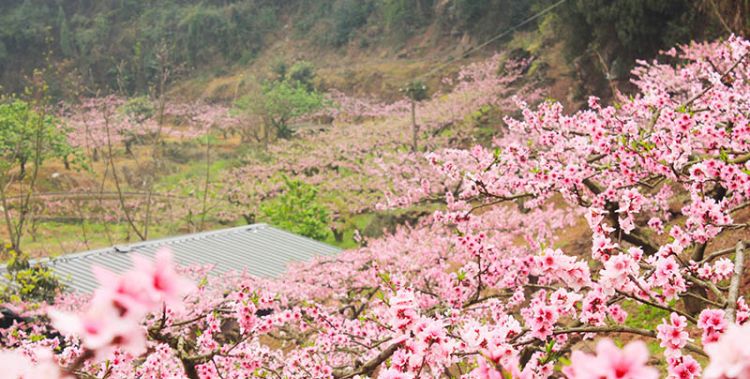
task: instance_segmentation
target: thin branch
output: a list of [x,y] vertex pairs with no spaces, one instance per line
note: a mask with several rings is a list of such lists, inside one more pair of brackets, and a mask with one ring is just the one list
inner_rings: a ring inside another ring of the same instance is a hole
[[77,372],[82,368],[86,361],[94,357],[95,356],[94,351],[90,350],[86,350],[69,366],[63,370],[67,374],[75,376]]
[[[686,102],[681,106],[686,108],[694,102],[704,95],[714,87],[713,82],[711,85],[707,86],[704,90],[692,97]],[[735,62],[725,73],[721,75],[720,79],[722,80],[739,66],[750,53],[747,53]],[[734,163],[743,163],[741,162],[731,162]],[[750,159],[750,156],[747,157]]]
[[[711,261],[716,258],[723,256],[728,255],[734,252],[736,248],[736,246],[716,251],[712,253],[707,256],[702,260],[698,262],[697,261],[698,265],[702,265],[703,264]],[[745,241],[741,241],[739,242],[743,242]]]
[[332,376],[336,379],[349,379],[361,375],[370,376],[378,366],[390,358],[402,344],[402,342],[398,342],[391,345],[376,356],[361,366],[354,370],[334,371]]
[[616,292],[631,299],[653,307],[661,309],[669,312],[673,312],[683,316],[696,325],[697,320],[692,316],[684,312],[674,308],[658,304],[655,300],[651,301],[644,299],[619,291]]
[[709,281],[705,281],[698,278],[686,272],[685,276],[687,279],[694,283],[702,286],[709,289],[716,297],[720,303],[724,304],[726,303],[726,299],[719,289],[717,288],[715,284]]
[[125,218],[131,228],[141,240],[146,241],[146,236],[142,234],[136,225],[130,213],[127,208],[120,183],[117,173],[117,169],[114,162],[114,157],[109,125],[109,118],[105,117],[105,127],[107,138],[107,142],[108,160],[111,167],[115,186],[117,191],[119,202],[125,216]]
[[738,211],[747,208],[749,205],[750,207],[750,202],[745,202],[730,209],[729,212],[730,213],[734,213]]
[[690,297],[700,301],[701,302],[712,305],[713,306],[719,308],[721,308],[725,306],[725,304],[721,304],[717,302],[711,300],[698,294],[693,293],[688,291],[681,295],[682,296]]
[[534,196],[531,194],[527,193],[510,196],[500,196],[494,195],[487,193],[484,194],[496,199],[491,202],[482,204],[475,206],[469,210],[464,214],[464,217],[468,217],[469,215],[482,208],[489,207],[510,201],[517,200]]
[[[555,335],[579,333],[622,333],[635,334],[648,337],[655,338],[657,335],[655,331],[630,327],[621,325],[615,325],[613,326],[591,326],[575,327],[556,330],[552,332]],[[708,357],[706,353],[699,347],[693,344],[689,343],[684,347],[688,350],[692,352],[703,356]]]

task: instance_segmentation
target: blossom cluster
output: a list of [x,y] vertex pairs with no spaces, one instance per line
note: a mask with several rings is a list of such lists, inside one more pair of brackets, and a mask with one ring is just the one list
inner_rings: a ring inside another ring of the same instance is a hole
[[[14,366],[19,378],[29,370],[60,366],[59,375],[119,378],[422,378],[457,377],[468,379],[543,378],[564,376],[570,379],[599,378],[750,378],[749,308],[743,298],[745,212],[750,201],[750,62],[750,43],[735,36],[723,41],[690,45],[666,53],[678,57],[679,65],[642,62],[634,72],[638,93],[609,107],[592,97],[587,108],[569,115],[559,103],[545,102],[533,108],[522,102],[520,119],[507,118],[508,131],[496,137],[492,146],[437,150],[422,157],[429,165],[395,205],[409,205],[445,190],[445,206],[411,226],[404,226],[381,238],[363,240],[360,248],[294,265],[281,279],[263,279],[238,273],[217,278],[198,268],[189,273],[199,285],[192,287],[178,275],[164,252],[154,262],[137,259],[134,270],[120,276],[98,270],[102,284],[83,313],[49,312],[52,326],[67,336],[64,343],[51,336],[34,337],[45,322],[11,326],[10,354],[27,354],[33,368]],[[631,317],[645,309],[666,316],[645,322]],[[57,348],[52,361],[33,351],[44,346]],[[647,342],[664,351],[650,357]]]

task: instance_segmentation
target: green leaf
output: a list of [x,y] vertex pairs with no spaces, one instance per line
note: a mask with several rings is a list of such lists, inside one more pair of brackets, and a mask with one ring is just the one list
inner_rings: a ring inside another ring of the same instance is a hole
[[546,345],[545,350],[548,356],[549,355],[550,355],[554,346],[556,341],[553,339],[554,340],[550,340]]
[[725,149],[722,148],[720,151],[719,157],[721,161],[725,162],[725,163],[729,161],[729,158],[727,153]]
[[466,279],[467,273],[465,271],[461,270],[457,273],[457,279],[458,281],[462,281]]

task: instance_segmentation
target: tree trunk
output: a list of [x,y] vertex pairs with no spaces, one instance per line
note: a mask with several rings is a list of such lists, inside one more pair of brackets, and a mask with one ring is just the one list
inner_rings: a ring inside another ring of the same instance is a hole
[[418,149],[418,137],[419,127],[416,122],[416,103],[413,99],[411,102],[411,107],[412,129],[413,133],[412,140],[412,151],[417,153]]
[[24,179],[26,175],[26,160],[25,158],[20,160],[20,168],[19,177],[20,179]]
[[263,126],[263,133],[264,133],[263,137],[264,149],[268,151],[268,147],[270,138],[270,132],[271,126],[269,122],[265,122]]
[[344,232],[343,230],[338,230],[338,228],[334,227],[332,227],[330,228],[334,236],[335,241],[340,243],[343,242]]
[[134,141],[130,138],[127,138],[124,143],[125,147],[125,153],[132,156],[134,155],[132,151],[132,145]]
[[247,213],[242,215],[248,225],[251,225],[256,223],[256,215],[252,213]]

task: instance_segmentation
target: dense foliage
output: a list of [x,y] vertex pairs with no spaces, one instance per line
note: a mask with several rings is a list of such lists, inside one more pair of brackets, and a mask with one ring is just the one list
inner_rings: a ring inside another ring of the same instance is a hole
[[27,165],[34,159],[42,160],[57,158],[65,160],[72,158],[75,151],[67,141],[67,131],[61,123],[51,115],[43,113],[36,109],[28,102],[16,99],[9,100],[0,102],[0,154],[3,159],[0,165],[0,172],[7,174],[10,169],[18,168],[21,178],[25,175]]
[[264,44],[264,35],[278,27],[278,11],[284,5],[277,2],[260,0],[191,2],[175,1],[119,1],[115,2],[73,1],[50,2],[37,0],[19,0],[0,3],[0,22],[3,26],[0,36],[0,69],[3,73],[3,81],[12,88],[19,88],[18,69],[30,62],[37,61],[49,50],[61,59],[62,70],[83,75],[84,84],[106,85],[111,89],[132,92],[146,92],[149,84],[159,73],[159,52],[165,48],[169,50],[171,63],[191,68],[209,63],[218,64],[250,59]]
[[630,72],[636,59],[650,59],[660,51],[676,44],[694,40],[703,40],[733,33],[746,35],[750,28],[747,3],[730,1],[659,0],[609,1],[595,0],[569,0],[548,17],[548,21],[562,38],[568,59],[574,63],[587,95],[593,93],[608,97],[613,96],[611,85],[629,89]]
[[12,303],[17,303],[22,301],[39,302],[52,302],[64,287],[58,278],[50,268],[39,264],[31,264],[27,256],[17,251],[9,244],[0,247],[0,257],[4,258],[6,265],[6,271],[3,275],[3,281],[0,285],[0,301]]
[[[165,65],[183,73],[196,69],[208,69],[215,73],[226,72],[237,64],[248,64],[281,36],[302,40],[333,51],[349,44],[365,49],[372,47],[392,47],[427,30],[435,30],[437,38],[453,43],[470,36],[477,44],[506,31],[557,2],[550,0],[449,0],[362,0],[280,1],[258,0],[200,1],[77,1],[12,0],[0,3],[0,84],[12,91],[21,91],[25,77],[47,57],[55,68],[48,73],[54,95],[74,97],[82,91],[102,90],[124,94],[145,93],[157,83]],[[635,58],[651,57],[660,49],[694,38],[705,38],[728,32],[743,33],[747,31],[747,6],[733,1],[657,0],[624,1],[570,0],[524,28],[531,30],[542,21],[555,27],[556,36],[566,44],[570,59],[582,58],[578,64],[584,75],[605,73],[612,77],[625,79]]]
[[318,201],[316,188],[298,180],[293,180],[283,175],[284,188],[282,193],[273,199],[263,203],[260,208],[263,216],[269,220],[271,224],[301,235],[318,240],[325,240],[330,233],[328,229],[330,222],[330,212]]
[[310,89],[301,82],[294,80],[283,80],[266,83],[259,94],[248,95],[238,99],[235,105],[240,111],[259,116],[264,124],[265,134],[265,141],[268,142],[272,130],[277,138],[288,139],[294,134],[289,124],[293,119],[313,113],[324,107],[324,97],[315,91]]
[[[678,65],[642,61],[634,72],[638,94],[609,107],[593,96],[584,110],[566,114],[561,104],[549,100],[533,107],[519,100],[520,118],[508,118],[492,145],[438,150],[425,155],[428,166],[403,167],[396,175],[408,172],[422,179],[397,181],[389,204],[403,206],[441,197],[446,206],[418,223],[379,239],[366,240],[363,247],[295,266],[281,279],[261,279],[241,274],[212,277],[206,267],[176,269],[167,250],[156,253],[155,262],[134,254],[132,270],[120,275],[95,268],[101,286],[91,298],[59,297],[53,307],[17,304],[28,318],[3,332],[1,362],[8,377],[209,378],[363,378],[406,379],[436,377],[494,379],[509,378],[671,378],[744,379],[750,377],[750,351],[745,341],[750,333],[750,309],[745,300],[746,209],[750,201],[750,131],[747,110],[750,103],[750,42],[732,36],[729,40],[683,46],[666,52]],[[592,244],[577,250],[564,239],[578,227]],[[663,312],[664,319],[637,319],[633,315],[644,310]],[[621,349],[610,338],[628,342]]]

